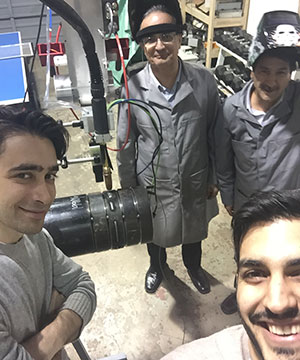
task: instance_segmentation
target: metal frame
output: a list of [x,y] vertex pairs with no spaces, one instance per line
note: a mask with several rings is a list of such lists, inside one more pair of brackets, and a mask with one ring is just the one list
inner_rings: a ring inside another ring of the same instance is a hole
[[[249,10],[250,0],[243,0],[242,13],[242,17],[222,18],[217,18],[215,15],[216,4],[216,0],[210,0],[210,7],[206,8],[203,4],[198,9],[193,2],[192,4],[186,0],[180,0],[184,22],[186,13],[187,13],[198,19],[204,23],[208,25],[207,38],[206,67],[211,67],[211,62],[213,47],[213,43],[214,29],[218,28],[227,27],[231,27],[240,26],[244,29],[248,28],[247,27],[248,15]],[[205,12],[209,11],[208,14]]]
[[[72,343],[77,353],[81,360],[91,360],[91,359],[86,350],[80,339],[79,339]],[[96,360],[127,360],[127,359],[126,355],[122,353],[122,354],[115,355],[99,359]]]

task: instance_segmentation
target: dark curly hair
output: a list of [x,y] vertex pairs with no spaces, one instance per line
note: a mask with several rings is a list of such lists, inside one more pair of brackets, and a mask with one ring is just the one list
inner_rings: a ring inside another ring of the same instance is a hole
[[15,111],[12,107],[6,106],[0,106],[0,155],[4,150],[4,143],[7,138],[15,135],[24,134],[30,134],[49,139],[55,148],[57,160],[61,160],[65,154],[67,150],[69,142],[69,134],[62,124],[56,121],[51,117],[39,111],[29,111],[31,110]]
[[300,190],[288,190],[284,191],[256,192],[258,193],[252,195],[249,199],[234,215],[232,221],[233,237],[235,253],[235,259],[238,265],[240,254],[240,249],[244,238],[251,228],[273,222],[280,219],[289,220],[300,219]]

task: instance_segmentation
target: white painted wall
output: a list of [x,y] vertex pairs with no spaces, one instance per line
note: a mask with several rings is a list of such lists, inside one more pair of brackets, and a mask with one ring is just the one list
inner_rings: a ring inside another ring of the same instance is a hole
[[248,22],[247,32],[253,35],[255,35],[258,24],[263,14],[263,13],[275,10],[287,10],[291,11],[298,12],[298,6],[299,0],[250,0],[250,5],[249,9]]

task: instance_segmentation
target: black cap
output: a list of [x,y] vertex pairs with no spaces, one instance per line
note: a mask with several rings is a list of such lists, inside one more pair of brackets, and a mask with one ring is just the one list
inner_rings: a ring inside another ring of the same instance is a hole
[[153,7],[153,6],[160,5],[164,6],[167,10],[167,12],[175,18],[176,24],[182,27],[182,19],[181,10],[179,5],[178,0],[128,0],[128,8],[129,20],[132,36],[132,38],[137,42],[136,35],[139,30],[145,13]]

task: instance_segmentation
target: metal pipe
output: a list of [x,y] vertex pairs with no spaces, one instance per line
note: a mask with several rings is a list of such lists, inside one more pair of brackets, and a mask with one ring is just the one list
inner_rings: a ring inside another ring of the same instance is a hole
[[46,217],[44,226],[49,231],[53,238],[55,243],[66,255],[71,256],[114,249],[122,248],[126,246],[149,242],[152,240],[153,230],[149,199],[146,189],[142,187],[115,190],[85,195],[77,195],[70,197],[56,199],[49,211]]
[[68,165],[71,164],[75,164],[89,162],[93,162],[95,160],[94,157],[90,157],[88,158],[84,158],[72,159],[68,159],[67,161]]

